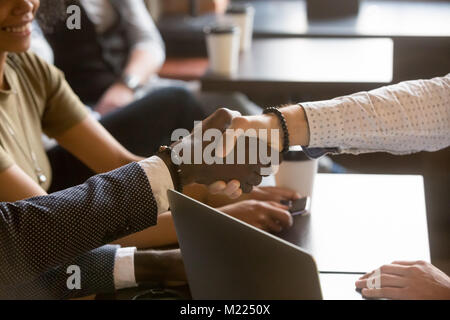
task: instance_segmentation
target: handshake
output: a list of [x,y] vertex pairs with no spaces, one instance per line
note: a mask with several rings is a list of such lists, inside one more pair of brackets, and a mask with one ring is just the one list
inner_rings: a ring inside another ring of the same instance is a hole
[[176,188],[181,191],[184,186],[194,183],[208,185],[212,194],[224,194],[233,199],[241,196],[243,192],[248,193],[252,191],[253,187],[259,185],[263,177],[272,174],[272,167],[280,164],[280,147],[284,132],[278,129],[278,119],[274,117],[273,127],[268,126],[269,123],[261,125],[260,120],[255,127],[250,127],[251,117],[243,117],[237,112],[226,109],[220,109],[203,121],[196,124],[192,132],[182,129],[175,131],[172,136],[172,141],[176,141],[170,148],[162,147],[157,155],[165,162],[170,172]]

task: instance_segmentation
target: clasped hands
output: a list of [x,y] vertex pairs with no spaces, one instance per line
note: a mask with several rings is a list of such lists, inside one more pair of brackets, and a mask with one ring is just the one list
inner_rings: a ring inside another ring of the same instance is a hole
[[[240,128],[235,128],[237,123],[246,120],[238,112],[225,109],[220,109],[195,127],[191,134],[178,141],[172,145],[172,157],[170,166],[178,165],[179,180],[183,186],[195,183],[209,186],[210,193],[215,194],[222,193],[233,199],[239,198],[242,194],[251,192],[253,188],[261,183],[263,176],[267,176],[271,173],[270,166],[279,164],[280,160],[279,148],[272,148],[267,137],[261,140],[255,128],[254,134],[250,136]],[[276,137],[276,145],[281,138]]]

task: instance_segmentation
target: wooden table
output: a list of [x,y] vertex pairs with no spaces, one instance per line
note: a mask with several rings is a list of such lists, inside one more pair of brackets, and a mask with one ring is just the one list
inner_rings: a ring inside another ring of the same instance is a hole
[[278,0],[272,1],[252,2],[256,10],[254,34],[256,38],[291,37],[384,37],[402,38],[407,37],[430,37],[441,38],[450,37],[450,26],[448,22],[450,13],[450,3],[442,1],[394,1],[366,0],[362,1],[358,15],[351,17],[323,20],[315,20],[309,21],[306,14],[306,4],[305,0],[289,1]]
[[[430,260],[423,181],[422,176],[392,175],[359,175],[337,174],[319,174],[315,182],[313,201],[310,215],[296,217],[292,228],[279,236],[284,239],[311,252],[317,261],[324,299],[362,299],[361,295],[355,291],[354,283],[364,273],[396,260]],[[116,296],[102,296],[101,299],[130,299],[143,290],[134,288],[118,292]],[[264,180],[263,185],[274,185],[273,176]],[[189,298],[188,287],[177,289]]]
[[316,180],[310,216],[296,217],[294,227],[281,235],[282,238],[303,248],[312,253],[316,260],[320,272],[364,273],[396,260],[421,260],[430,261],[430,257],[423,180],[422,176],[390,175],[361,175],[319,174]]
[[[240,91],[255,99],[269,95],[286,96],[294,100],[317,100],[330,98],[363,90],[368,90],[388,84],[392,81],[393,73],[393,45],[392,40],[386,38],[374,39],[294,38],[290,39],[254,39],[252,50],[241,55],[238,73],[232,77],[224,77],[215,75],[209,72],[202,78],[202,89],[208,91]],[[277,101],[282,104],[287,101]]]
[[325,20],[308,20],[306,14],[306,5],[304,0],[291,1],[275,0],[271,1],[252,2],[256,10],[254,34],[255,38],[323,37],[353,38],[358,37],[368,38],[389,37],[394,41],[394,69],[393,82],[424,78],[430,78],[443,75],[450,69],[450,60],[447,58],[450,52],[450,1],[438,1],[368,0],[360,1],[361,5],[357,16]]

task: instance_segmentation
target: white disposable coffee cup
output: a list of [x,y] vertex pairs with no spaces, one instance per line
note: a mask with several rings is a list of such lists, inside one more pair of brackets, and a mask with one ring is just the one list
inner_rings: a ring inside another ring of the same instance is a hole
[[239,5],[235,4],[228,9],[226,13],[225,18],[227,22],[240,27],[241,31],[240,48],[241,52],[247,51],[251,48],[253,36],[255,9],[250,5]]
[[306,156],[304,152],[300,150],[290,150],[289,152],[283,155],[283,162],[281,163],[275,176],[276,186],[287,188],[298,192],[301,196],[310,197],[312,199],[315,178],[318,171],[318,160],[312,160]]
[[205,29],[210,70],[215,74],[226,76],[231,76],[236,74],[238,70],[239,62],[240,32],[240,28],[236,26],[230,26],[223,25],[219,26],[209,27]]

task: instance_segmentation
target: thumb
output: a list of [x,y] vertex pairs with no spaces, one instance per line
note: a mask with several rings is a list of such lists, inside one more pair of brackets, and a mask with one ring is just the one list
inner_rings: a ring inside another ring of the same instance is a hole
[[249,125],[247,118],[243,117],[235,117],[232,121],[230,125],[225,131],[222,135],[218,142],[216,149],[216,155],[219,157],[224,158],[232,151],[236,144],[239,137],[244,136]]
[[224,158],[228,156],[231,153],[235,146],[239,137],[240,132],[236,132],[232,129],[227,129],[220,138],[216,148],[216,153],[217,157]]

